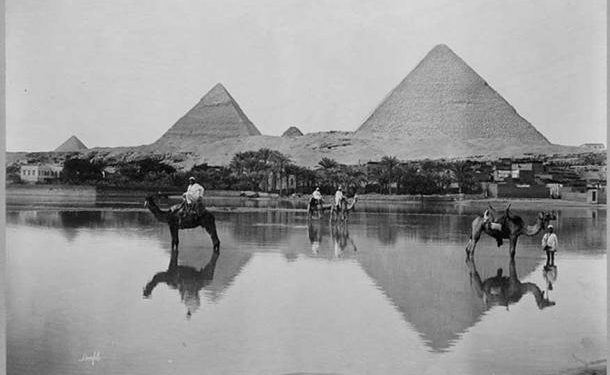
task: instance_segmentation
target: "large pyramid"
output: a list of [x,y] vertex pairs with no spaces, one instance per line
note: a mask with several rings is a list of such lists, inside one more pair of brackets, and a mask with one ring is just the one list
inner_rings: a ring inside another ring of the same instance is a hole
[[487,84],[484,80],[446,45],[437,45],[425,57],[383,101],[356,131],[356,136],[397,138],[402,143],[412,143],[432,141],[436,144],[453,144],[457,146],[474,140],[477,144],[483,139],[510,145],[550,145],[549,141],[527,121],[519,115],[513,107]]
[[255,126],[247,117],[233,98],[222,84],[218,83],[190,110],[171,127],[154,145],[159,146],[180,144],[181,142],[193,140],[209,142],[229,138],[244,137],[261,134]]
[[56,152],[69,152],[86,150],[88,149],[77,137],[73,135],[67,140],[54,150]]

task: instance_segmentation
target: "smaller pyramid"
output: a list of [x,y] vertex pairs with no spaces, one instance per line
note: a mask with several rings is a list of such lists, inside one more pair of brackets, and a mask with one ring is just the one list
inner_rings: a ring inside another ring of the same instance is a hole
[[282,137],[298,137],[303,135],[303,134],[297,127],[293,126],[290,126],[282,135]]
[[83,142],[79,140],[76,136],[73,135],[53,151],[58,152],[69,152],[86,150],[88,149],[84,144]]

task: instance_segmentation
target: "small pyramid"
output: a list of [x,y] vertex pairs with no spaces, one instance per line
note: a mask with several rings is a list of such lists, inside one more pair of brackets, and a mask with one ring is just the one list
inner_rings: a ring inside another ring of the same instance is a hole
[[217,140],[225,138],[240,137],[244,137],[261,134],[255,126],[247,117],[243,112],[237,103],[222,84],[218,83],[190,110],[171,127],[155,144],[158,145],[183,139],[196,140]]
[[282,137],[298,137],[303,135],[303,134],[297,127],[293,126],[290,126],[282,135]]
[[395,138],[408,144],[428,140],[436,143],[445,141],[455,144],[476,140],[483,143],[486,139],[505,142],[509,144],[550,145],[549,141],[527,121],[519,115],[511,105],[485,82],[480,76],[445,44],[435,46],[395,89],[391,91],[365,122],[356,131],[356,135]]
[[86,150],[88,149],[77,137],[73,135],[67,140],[54,150],[54,152],[69,152]]

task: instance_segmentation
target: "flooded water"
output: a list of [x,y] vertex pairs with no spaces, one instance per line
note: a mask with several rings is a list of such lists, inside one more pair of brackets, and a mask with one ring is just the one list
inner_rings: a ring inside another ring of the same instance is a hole
[[[541,236],[520,238],[515,264],[509,261],[507,243],[499,249],[490,237],[482,237],[473,262],[466,262],[464,249],[474,210],[440,205],[433,209],[387,207],[351,215],[349,226],[332,228],[326,221],[307,224],[304,212],[285,210],[258,210],[215,213],[221,245],[220,255],[213,254],[210,237],[201,229],[181,230],[179,253],[171,253],[169,229],[146,211],[97,210],[93,211],[29,210],[9,211],[7,219],[8,373],[13,374],[274,374],[305,373],[342,374],[395,374],[416,373],[439,374],[550,374],[569,369],[605,365],[606,342],[606,209],[559,209],[555,227],[560,241],[555,268],[545,268],[545,257],[538,247]],[[536,211],[518,210],[527,222],[533,222]]]

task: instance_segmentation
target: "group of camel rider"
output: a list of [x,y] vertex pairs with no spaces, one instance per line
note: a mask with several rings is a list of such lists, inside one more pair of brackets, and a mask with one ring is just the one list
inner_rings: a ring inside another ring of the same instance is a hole
[[[316,188],[312,194],[312,203],[316,205],[324,203],[323,202],[323,198],[319,187],[316,187]],[[342,200],[345,199],[344,194],[343,196],[342,186],[339,186],[335,194],[335,206],[339,206]]]
[[[195,178],[191,176],[189,179],[189,184],[186,192],[182,194],[183,201],[179,206],[175,208],[175,212],[185,207],[184,211],[188,213],[193,208],[202,203],[203,196],[205,189],[198,183],[197,183]],[[316,204],[320,204],[324,201],[319,187],[317,187],[312,194],[312,201]],[[339,206],[345,198],[342,190],[342,186],[339,186],[335,194],[335,206]]]

